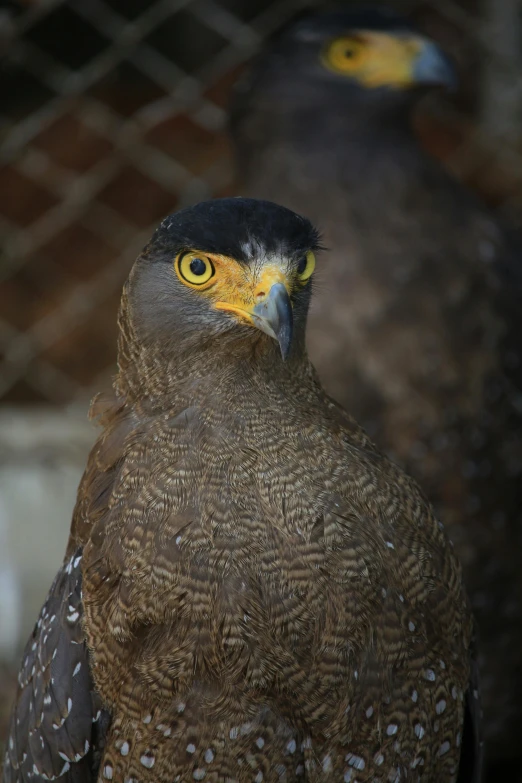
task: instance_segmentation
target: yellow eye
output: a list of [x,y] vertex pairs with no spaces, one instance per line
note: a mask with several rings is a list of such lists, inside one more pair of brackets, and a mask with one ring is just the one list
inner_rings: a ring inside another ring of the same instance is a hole
[[363,45],[361,41],[353,37],[344,37],[333,40],[327,47],[322,58],[325,65],[332,70],[342,73],[348,72],[359,65],[360,61],[360,56],[363,50]]
[[215,269],[211,260],[203,254],[196,251],[182,252],[176,259],[175,264],[176,272],[182,281],[190,286],[199,287],[209,282],[215,276]]
[[308,251],[305,256],[301,258],[297,265],[297,273],[299,281],[303,283],[307,281],[311,276],[314,271],[316,263],[314,254],[312,251]]

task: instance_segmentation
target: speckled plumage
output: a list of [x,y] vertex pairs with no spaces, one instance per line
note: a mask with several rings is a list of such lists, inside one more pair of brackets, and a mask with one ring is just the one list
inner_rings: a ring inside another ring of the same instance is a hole
[[[236,199],[203,204],[167,219],[137,262],[125,287],[120,315],[119,370],[112,399],[95,401],[92,411],[104,425],[81,483],[65,560],[28,647],[12,721],[3,782],[34,780],[145,782],[195,781],[417,781],[443,783],[456,780],[467,704],[468,755],[477,753],[477,686],[470,652],[472,624],[458,565],[442,529],[416,485],[378,451],[354,421],[325,395],[303,349],[310,284],[292,290],[295,336],[289,359],[284,363],[275,340],[213,307],[176,278],[171,261],[184,246],[235,255],[254,280],[268,258],[278,258],[290,276],[300,255],[318,241],[309,223],[272,204]],[[461,772],[460,781],[476,780],[477,760]]]
[[358,419],[376,441],[417,479],[440,515],[463,563],[465,580],[478,621],[486,739],[492,781],[520,769],[522,762],[517,734],[522,721],[522,574],[519,563],[522,538],[522,255],[519,244],[462,187],[420,149],[411,129],[411,114],[425,87],[367,89],[352,79],[330,73],[322,66],[319,56],[327,40],[355,28],[387,29],[391,35],[408,27],[405,21],[381,12],[359,16],[347,11],[302,20],[264,53],[239,93],[233,118],[246,194],[276,200],[313,218],[323,232],[325,244],[332,249],[320,271],[309,320],[308,349],[327,391]]

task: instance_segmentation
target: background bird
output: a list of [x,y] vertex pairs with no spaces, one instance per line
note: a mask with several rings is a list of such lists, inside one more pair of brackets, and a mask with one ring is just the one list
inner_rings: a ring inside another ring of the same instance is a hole
[[283,31],[239,85],[231,119],[246,193],[276,200],[311,217],[324,232],[326,245],[333,249],[324,265],[310,318],[308,348],[326,389],[361,421],[373,438],[416,477],[438,509],[461,558],[479,625],[486,729],[494,780],[498,779],[500,760],[512,758],[515,771],[521,761],[518,728],[522,723],[522,576],[518,562],[522,535],[522,285],[521,248],[473,198],[418,146],[412,128],[412,113],[420,97],[436,85],[450,86],[455,79],[450,63],[435,44],[414,32],[405,20],[383,9],[315,13]]
[[79,490],[66,557],[26,649],[8,743],[3,780],[96,780],[126,781],[353,781],[418,779],[440,783],[456,780],[462,743],[461,781],[476,780],[480,764],[476,675],[471,650],[471,619],[457,562],[441,528],[415,484],[376,450],[360,427],[323,392],[304,351],[305,325],[319,236],[308,221],[272,203],[241,199],[225,199],[198,205],[166,218],[135,265],[124,291],[120,313],[119,368],[112,399],[94,402],[104,428],[93,450]]

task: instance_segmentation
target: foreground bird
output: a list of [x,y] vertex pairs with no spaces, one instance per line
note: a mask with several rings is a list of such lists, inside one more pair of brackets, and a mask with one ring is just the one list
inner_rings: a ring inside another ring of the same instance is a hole
[[305,329],[318,237],[310,222],[273,203],[244,199],[225,199],[198,205],[166,218],[136,263],[125,286],[120,313],[119,369],[113,402],[93,404],[105,427],[91,454],[79,491],[66,556],[25,652],[7,747],[3,781],[171,781],[424,781],[438,783],[456,780],[463,737],[462,781],[475,780],[479,764],[476,682],[471,652],[471,620],[456,560],[441,528],[415,484],[378,452],[357,424],[324,394],[304,349]]
[[518,733],[522,722],[522,571],[519,565],[522,527],[522,252],[464,189],[418,147],[411,126],[412,113],[419,98],[431,87],[453,83],[451,66],[436,45],[413,32],[404,20],[386,11],[345,10],[306,17],[289,28],[260,59],[239,89],[232,121],[248,195],[274,199],[309,216],[324,232],[325,244],[333,250],[324,264],[310,318],[308,349],[326,389],[358,419],[380,446],[402,462],[434,503],[463,563],[465,580],[478,621],[487,747],[494,781],[503,773],[518,775],[522,762]]

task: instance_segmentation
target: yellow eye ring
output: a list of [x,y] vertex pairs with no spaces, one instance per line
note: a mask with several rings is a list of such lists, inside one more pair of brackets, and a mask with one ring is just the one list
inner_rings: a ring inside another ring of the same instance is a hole
[[322,55],[323,64],[329,69],[342,74],[348,72],[358,65],[358,61],[362,49],[360,41],[350,37],[343,37],[332,40],[328,45]]
[[207,256],[196,251],[185,251],[178,255],[175,262],[175,269],[181,281],[186,284],[192,287],[200,288],[211,281],[215,274],[215,269],[211,259]]
[[314,253],[312,251],[308,251],[304,257],[298,262],[297,269],[297,275],[300,282],[303,283],[307,282],[315,270],[316,262]]

